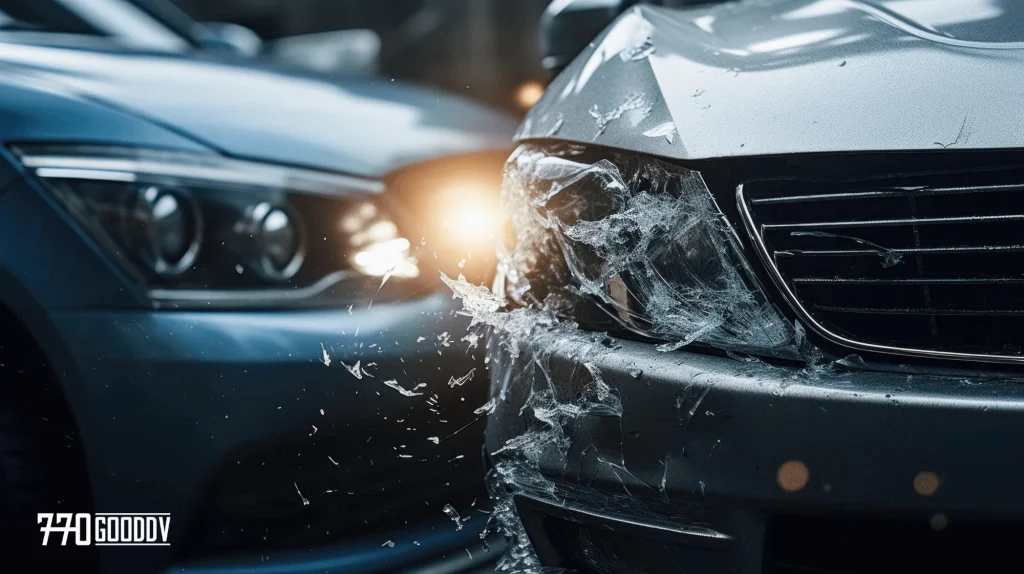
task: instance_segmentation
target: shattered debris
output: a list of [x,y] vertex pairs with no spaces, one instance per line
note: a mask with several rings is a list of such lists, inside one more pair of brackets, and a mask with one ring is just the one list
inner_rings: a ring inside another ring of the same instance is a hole
[[357,379],[362,379],[363,374],[359,360],[357,360],[355,364],[351,366],[348,365],[343,362],[339,361],[339,364],[347,370],[351,374]]
[[[500,404],[515,397],[521,429],[489,454],[493,464],[487,482],[495,506],[480,539],[497,532],[513,540],[499,567],[502,572],[537,573],[543,570],[517,514],[513,498],[521,495],[562,505],[582,503],[635,516],[664,519],[663,514],[636,496],[634,488],[649,489],[647,499],[668,504],[667,482],[672,458],[666,453],[663,474],[649,485],[629,471],[625,460],[598,458],[600,472],[622,488],[616,496],[578,483],[553,482],[540,473],[540,460],[570,468],[570,459],[597,455],[575,441],[582,420],[621,419],[624,408],[616,388],[607,383],[600,361],[616,343],[609,335],[626,334],[660,341],[659,350],[668,352],[695,344],[750,356],[818,360],[801,327],[789,323],[773,305],[762,297],[734,233],[698,173],[653,159],[612,152],[596,157],[583,147],[566,144],[552,147],[521,145],[507,161],[501,200],[513,234],[498,247],[498,277],[493,290],[441,274],[471,320],[471,335],[487,334],[486,350],[491,372],[491,399],[473,412],[481,417],[495,413]],[[676,400],[681,425],[714,413],[706,407],[715,385],[712,380],[694,386]],[[600,133],[631,110],[650,111],[641,93],[610,112],[591,109]],[[677,127],[668,121],[643,133],[673,143]],[[654,47],[639,44],[640,52],[621,52],[625,60]],[[645,377],[640,367],[627,371],[635,381]],[[555,355],[560,366],[572,371],[553,374]],[[461,386],[465,381],[451,377],[450,387]]]
[[493,398],[480,407],[474,410],[473,413],[479,415],[485,414],[489,414],[493,413],[496,406],[496,399]]
[[448,384],[450,388],[460,387],[468,381],[472,380],[476,370],[476,368],[472,368],[466,375],[458,378],[452,376]]
[[402,395],[408,397],[422,396],[425,393],[415,391],[421,388],[426,387],[426,383],[420,383],[418,384],[410,390],[403,387],[395,380],[388,380],[386,381],[382,381],[383,384],[397,391]]
[[642,133],[644,136],[652,138],[665,137],[665,138],[669,144],[673,144],[676,133],[676,125],[672,122],[665,122]]
[[443,511],[456,525],[456,530],[458,531],[462,530],[465,523],[470,520],[471,516],[467,516],[464,518],[460,516],[456,509],[449,504],[445,504]]
[[594,104],[589,111],[590,115],[595,119],[597,126],[597,132],[594,137],[595,140],[605,132],[609,124],[614,121],[619,119],[628,112],[636,110],[640,110],[640,114],[634,123],[635,126],[641,121],[649,116],[653,109],[653,105],[645,100],[644,93],[632,95],[616,108],[605,113],[601,112],[597,104]]
[[296,482],[293,482],[294,487],[300,498],[304,507],[309,505],[309,500],[304,496],[303,495],[299,489]]

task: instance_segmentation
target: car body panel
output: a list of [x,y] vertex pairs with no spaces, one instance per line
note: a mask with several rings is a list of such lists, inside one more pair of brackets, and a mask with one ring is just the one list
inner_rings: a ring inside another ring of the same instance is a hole
[[[437,392],[457,393],[465,402],[448,410],[450,429],[432,413],[421,413],[413,450],[438,464],[408,461],[419,472],[395,475],[396,481],[433,480],[426,469],[464,469],[479,463],[480,424],[437,446],[425,437],[443,436],[461,426],[456,410],[470,411],[485,398],[482,386],[452,392],[445,384],[453,373],[465,374],[477,361],[454,344],[418,341],[421,335],[466,330],[449,297],[418,290],[399,301],[379,301],[371,308],[197,312],[154,310],[141,291],[4,148],[0,149],[0,227],[6,234],[0,245],[0,301],[18,317],[60,380],[75,427],[68,438],[85,452],[94,511],[101,512],[172,512],[171,548],[103,548],[99,553],[103,572],[150,572],[181,565],[189,522],[208,508],[207,489],[236,458],[299,437],[291,453],[301,457],[317,428],[338,440],[358,437],[336,457],[379,454],[378,469],[404,463],[392,446],[407,442],[408,428],[392,423],[428,406],[381,384],[391,378],[410,389],[420,379]],[[377,178],[422,161],[507,147],[515,124],[506,116],[454,97],[385,81],[336,81],[203,53],[173,54],[132,51],[98,39],[51,42],[42,33],[30,43],[0,41],[0,145],[27,143],[92,144],[218,154]],[[416,538],[384,549],[384,539],[312,550],[302,557],[284,556],[276,565],[286,570],[359,571],[416,562],[456,546],[460,559],[469,538],[422,495],[404,518]],[[249,548],[236,555],[198,564],[196,568],[251,569],[277,553]],[[471,469],[446,482],[452,490],[482,488]],[[325,494],[308,491],[293,498],[300,512],[308,500]],[[361,359],[367,375],[359,379],[344,367]],[[324,457],[321,475],[334,480],[337,467]],[[334,362],[329,368],[321,359],[325,349]],[[389,553],[384,565],[372,563]]]
[[515,126],[510,118],[464,99],[382,80],[350,80],[331,82],[317,76],[260,66],[249,61],[193,54],[187,56],[128,50],[112,45],[106,49],[33,44],[4,43],[0,45],[0,69],[8,82],[40,82],[57,86],[81,100],[91,100],[136,116],[138,124],[147,120],[219,152],[238,157],[305,166],[379,178],[397,167],[444,156],[506,147]]
[[[352,311],[336,310],[276,312],[72,311],[51,313],[54,329],[76,371],[68,389],[89,466],[96,508],[122,512],[172,512],[172,546],[166,553],[156,549],[127,556],[115,549],[103,556],[111,572],[127,568],[140,572],[167,563],[168,553],[181,543],[206,483],[254,443],[268,442],[293,433],[336,432],[352,437],[355,446],[374,436],[392,458],[386,420],[409,417],[413,400],[382,384],[382,380],[399,379],[407,388],[424,373],[429,390],[439,393],[447,380],[430,372],[446,376],[466,366],[465,354],[458,350],[440,355],[435,345],[415,341],[420,334],[443,330],[455,333],[465,329],[466,319],[451,315],[451,298],[438,294],[397,304]],[[449,425],[423,421],[412,451],[438,448],[423,437],[453,431],[463,423],[453,417]],[[341,363],[351,366],[361,359],[369,375],[357,380]],[[295,495],[295,504],[301,509],[303,495],[314,501],[328,495],[310,491]],[[320,361],[321,343],[332,358],[330,367]],[[423,468],[419,460],[408,460],[409,468]],[[337,460],[346,464],[346,452],[337,452]],[[325,458],[324,473],[336,469]],[[406,375],[407,363],[419,369]]]
[[[551,85],[519,130],[518,139],[553,139],[613,147],[682,160],[824,152],[1016,148],[1024,147],[1024,35],[1010,24],[1020,23],[1022,7],[1008,0],[978,0],[970,2],[872,2],[856,0],[773,0],[765,2],[735,2],[683,10],[640,5],[629,10],[588,47]],[[653,51],[642,44],[649,38]]]
[[[210,148],[171,129],[157,125],[137,115],[85,97],[50,79],[9,73],[5,69],[0,75],[0,142],[48,141],[57,142],[95,143],[111,145],[138,146],[196,152],[211,152]],[[0,54],[9,46],[0,43]]]
[[[1024,447],[1024,388],[1011,381],[936,375],[868,372],[810,376],[802,369],[684,351],[665,353],[646,343],[618,339],[598,356],[589,355],[589,364],[622,402],[621,417],[596,412],[561,418],[558,433],[572,447],[560,453],[554,433],[535,461],[543,480],[525,472],[521,493],[556,509],[577,509],[597,518],[597,528],[611,530],[619,520],[640,528],[632,540],[657,539],[694,528],[720,535],[724,561],[711,571],[682,562],[655,572],[702,571],[751,573],[769,571],[770,552],[762,551],[772,533],[772,518],[794,514],[852,520],[864,516],[911,522],[929,534],[927,523],[937,512],[962,524],[980,520],[1019,522],[1024,516],[1024,504],[1017,492],[1020,463],[1008,454]],[[486,451],[499,454],[513,441],[542,424],[529,415],[531,399],[549,389],[557,396],[573,396],[579,389],[580,355],[587,353],[585,346],[569,338],[543,350],[543,370],[531,365],[540,358],[524,344],[517,359],[502,344],[491,345],[492,395],[502,397],[487,422]],[[548,567],[568,550],[565,539],[546,541],[549,526],[523,518],[531,542]],[[800,464],[807,471],[805,481],[790,487],[783,469]],[[939,477],[937,492],[923,491],[916,483],[923,472]],[[992,557],[969,551],[966,559],[986,562],[983,570],[993,569]],[[934,558],[908,553],[901,563],[930,564]],[[640,561],[630,561],[622,571],[645,571]],[[700,546],[682,535],[678,543],[690,550]],[[554,559],[542,556],[552,542],[556,551]],[[850,568],[836,562],[836,571],[873,571]],[[877,561],[880,550],[862,549]]]

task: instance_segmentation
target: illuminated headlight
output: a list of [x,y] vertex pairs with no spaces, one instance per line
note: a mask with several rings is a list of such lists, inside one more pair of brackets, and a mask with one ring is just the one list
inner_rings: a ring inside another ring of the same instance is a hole
[[354,268],[365,275],[379,277],[397,277],[414,278],[419,276],[419,269],[415,259],[411,254],[411,245],[408,239],[399,236],[396,224],[382,214],[376,205],[368,202],[356,205],[343,216],[340,223],[342,230],[348,235],[352,253],[352,264]]
[[420,275],[407,238],[402,237],[379,196],[383,189],[381,182],[329,173],[228,159],[221,156],[107,148],[65,147],[27,147],[14,150],[24,164],[85,230],[132,277],[155,303],[170,302],[189,305],[249,303],[267,304],[292,303],[325,297],[329,291],[344,291],[344,297],[358,294],[361,278],[395,277],[410,278]]

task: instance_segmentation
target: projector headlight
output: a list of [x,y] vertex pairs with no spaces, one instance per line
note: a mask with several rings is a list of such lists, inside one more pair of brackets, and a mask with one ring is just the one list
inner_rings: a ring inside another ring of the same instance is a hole
[[24,164],[85,230],[134,279],[156,305],[185,306],[234,305],[275,305],[315,301],[328,304],[375,293],[382,277],[412,278],[420,275],[415,259],[410,253],[410,242],[401,236],[380,195],[384,185],[376,181],[323,172],[228,159],[220,156],[123,149],[76,147],[23,147],[14,150]]

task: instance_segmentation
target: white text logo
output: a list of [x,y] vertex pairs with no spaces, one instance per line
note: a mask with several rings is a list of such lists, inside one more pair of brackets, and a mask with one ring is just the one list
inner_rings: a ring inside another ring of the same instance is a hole
[[171,518],[169,513],[77,513],[38,513],[37,519],[42,535],[42,545],[46,547],[51,541],[52,534],[55,545],[59,534],[61,547],[71,544],[79,546],[169,546],[169,527]]

